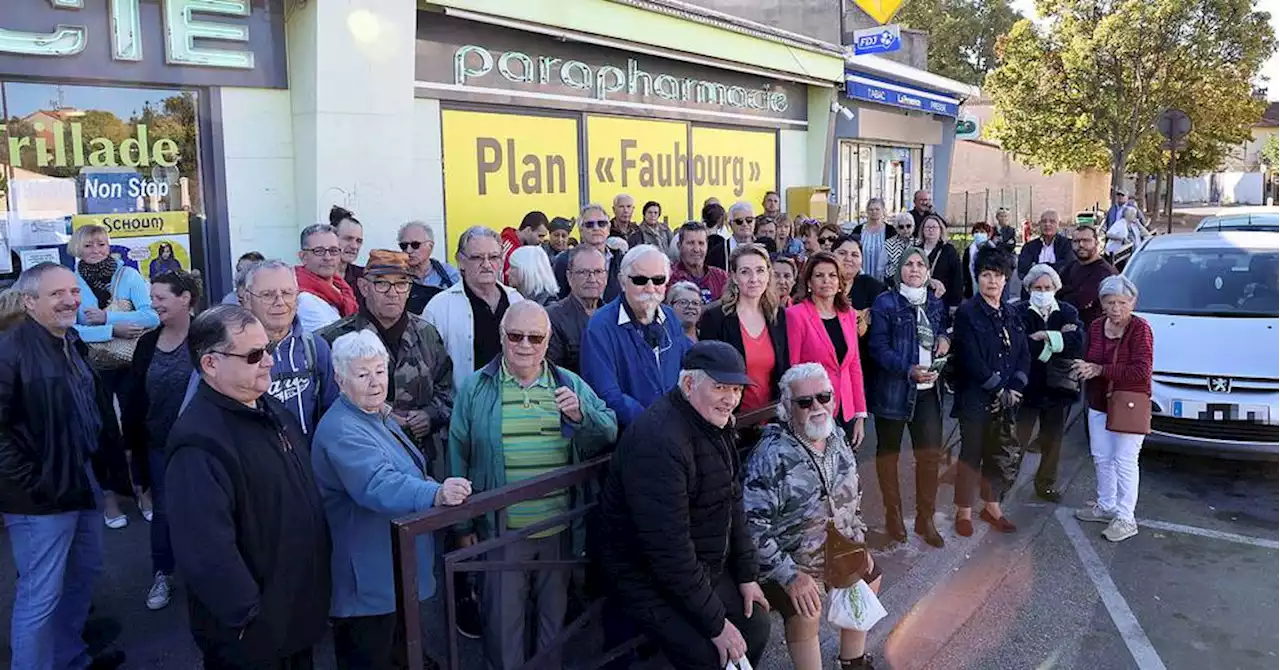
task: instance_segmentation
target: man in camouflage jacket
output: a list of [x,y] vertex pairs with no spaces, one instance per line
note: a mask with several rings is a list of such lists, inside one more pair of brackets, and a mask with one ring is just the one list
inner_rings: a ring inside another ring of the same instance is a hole
[[430,475],[441,482],[448,472],[445,462],[445,448],[453,401],[452,364],[438,331],[423,318],[405,310],[412,281],[406,253],[386,250],[372,250],[363,276],[357,282],[357,289],[365,299],[360,311],[316,332],[330,344],[343,335],[363,329],[374,331],[387,348],[390,358],[388,399],[394,419],[418,442],[418,446],[428,458]]
[[[756,545],[761,586],[773,609],[783,614],[789,653],[796,668],[821,667],[817,628],[822,612],[824,553],[828,520],[833,522],[838,533],[854,542],[865,543],[866,526],[860,516],[861,491],[854,454],[834,420],[836,402],[829,377],[819,364],[800,364],[785,372],[780,382],[779,416],[783,423],[768,425],[747,463],[744,486],[744,509],[748,531]],[[841,668],[871,668],[869,658],[864,655],[865,632],[841,631]],[[874,565],[865,579],[874,588],[881,569]]]

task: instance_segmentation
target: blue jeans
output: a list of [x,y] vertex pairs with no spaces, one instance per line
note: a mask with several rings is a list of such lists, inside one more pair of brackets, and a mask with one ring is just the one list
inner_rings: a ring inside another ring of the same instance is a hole
[[3,514],[3,518],[9,534],[18,575],[11,627],[12,669],[17,670],[80,670],[88,666],[90,659],[81,634],[89,612],[94,584],[103,567],[101,509],[81,511],[44,515]]
[[164,484],[166,456],[164,452],[153,447],[148,454],[151,482],[153,517],[150,527],[151,554],[153,565],[153,571],[170,575],[174,574],[175,560],[171,544],[167,515]]

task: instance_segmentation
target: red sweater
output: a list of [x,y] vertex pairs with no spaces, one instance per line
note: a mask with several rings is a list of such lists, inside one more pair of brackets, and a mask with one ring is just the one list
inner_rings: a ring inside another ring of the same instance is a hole
[[[1091,409],[1103,412],[1107,410],[1108,383],[1114,383],[1114,390],[1151,394],[1153,362],[1153,335],[1149,322],[1135,315],[1119,340],[1108,339],[1104,334],[1105,317],[1095,320],[1089,327],[1088,347],[1085,358],[1088,362],[1103,365],[1103,374],[1087,381],[1086,388],[1088,404]],[[1118,356],[1115,351],[1120,348]],[[1112,363],[1113,356],[1117,362]]]

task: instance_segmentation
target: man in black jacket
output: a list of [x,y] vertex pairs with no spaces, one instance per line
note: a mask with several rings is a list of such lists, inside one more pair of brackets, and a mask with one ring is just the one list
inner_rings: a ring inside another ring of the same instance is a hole
[[103,565],[100,477],[112,490],[128,492],[126,466],[115,413],[86,359],[87,349],[73,328],[81,299],[76,276],[65,266],[44,262],[23,272],[12,289],[21,295],[27,317],[0,339],[0,502],[18,576],[11,623],[12,668],[115,668],[125,661],[123,653],[114,650],[90,660],[81,633],[90,608],[93,587]]
[[205,669],[306,670],[312,667],[312,647],[325,635],[331,585],[329,536],[321,500],[312,473],[309,445],[295,416],[267,393],[272,363],[266,331],[252,313],[238,306],[218,306],[201,314],[192,322],[187,340],[202,381],[194,398],[173,427],[167,447],[170,453],[166,476],[172,543],[178,570],[187,583],[192,634],[203,655]]
[[[1057,211],[1047,209],[1041,216],[1038,224],[1041,235],[1025,243],[1018,256],[1017,277],[1025,277],[1030,268],[1040,262],[1052,266],[1061,276],[1068,266],[1076,262],[1076,256],[1072,249],[1072,241],[1064,235],[1059,235],[1059,223]],[[1023,297],[1027,296],[1029,291],[1023,286]]]
[[644,411],[625,433],[617,449],[601,499],[600,557],[612,607],[626,616],[653,640],[677,669],[723,670],[727,661],[746,657],[756,665],[769,639],[768,605],[757,582],[758,562],[745,522],[732,416],[745,386],[750,384],[741,355],[726,343],[709,341],[696,344],[683,358],[679,385]]

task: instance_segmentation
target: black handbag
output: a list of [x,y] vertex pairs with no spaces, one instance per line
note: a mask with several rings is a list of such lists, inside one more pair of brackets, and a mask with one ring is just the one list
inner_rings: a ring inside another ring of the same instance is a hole
[[1078,394],[1081,387],[1080,381],[1074,374],[1072,359],[1057,357],[1053,357],[1046,364],[1046,384],[1048,388],[1072,394]]

